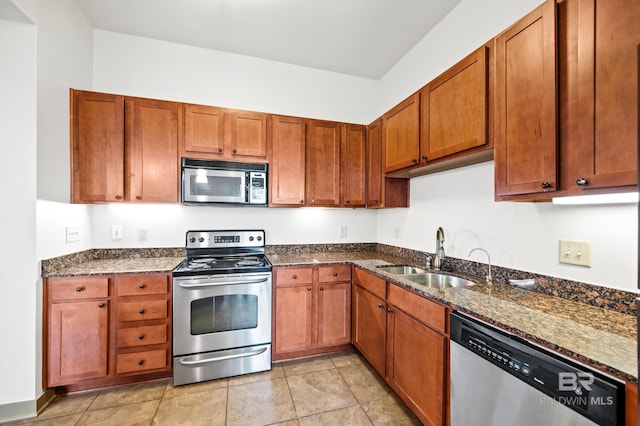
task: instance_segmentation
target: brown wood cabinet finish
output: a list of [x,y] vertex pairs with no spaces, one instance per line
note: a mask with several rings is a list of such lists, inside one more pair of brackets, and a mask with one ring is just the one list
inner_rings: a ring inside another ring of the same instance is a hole
[[306,123],[304,119],[293,117],[271,115],[270,120],[269,145],[270,149],[270,167],[269,204],[274,207],[283,206],[301,206],[305,204],[305,167]]
[[489,70],[490,62],[488,46],[484,46],[471,54],[426,85],[420,92],[420,165],[455,154],[492,144],[492,140],[488,137],[489,123],[490,75]]
[[403,178],[388,178],[383,175],[382,142],[382,119],[378,119],[369,125],[367,129],[367,197],[366,208],[373,208],[396,207],[409,207],[409,179]]
[[184,134],[182,156],[201,158],[222,159],[224,153],[224,109],[211,106],[184,104]]
[[496,38],[496,75],[495,158],[496,197],[515,194],[527,194],[554,191],[558,188],[557,176],[556,49],[556,13],[555,0],[548,0]]
[[385,281],[355,266],[354,270],[353,309],[353,343],[363,355],[414,413],[422,423],[435,425],[448,424],[447,408],[448,404],[448,309],[443,306]]
[[560,56],[560,92],[559,96],[561,119],[560,161],[562,189],[575,194],[589,193],[593,189],[637,185],[638,97],[637,64],[638,46],[640,42],[640,2],[624,0],[589,0],[585,1],[565,0],[559,2],[560,28],[559,42]]
[[351,336],[351,267],[347,265],[332,266],[281,268],[274,268],[274,306],[273,337],[274,345],[273,360],[281,360],[344,349],[350,346]]
[[341,126],[342,134],[341,138],[342,144],[341,151],[342,155],[341,174],[342,179],[341,188],[341,206],[348,207],[364,207],[366,203],[366,126],[347,124]]
[[386,113],[382,116],[383,146],[383,168],[385,173],[392,172],[419,164],[420,146],[419,121],[419,92],[406,99]]
[[307,127],[306,150],[306,203],[310,206],[320,206],[337,207],[340,203],[340,160],[341,136],[340,123],[314,120],[309,120]]

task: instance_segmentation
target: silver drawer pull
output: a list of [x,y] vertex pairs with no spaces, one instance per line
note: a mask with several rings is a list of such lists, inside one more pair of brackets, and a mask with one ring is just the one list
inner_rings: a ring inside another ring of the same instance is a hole
[[178,285],[183,288],[189,289],[190,288],[194,288],[213,287],[223,285],[233,285],[256,284],[268,281],[268,277],[257,279],[235,280],[227,280],[213,281],[213,282],[209,280],[195,281],[187,283],[183,282],[179,282]]
[[240,358],[258,355],[263,353],[268,349],[265,347],[259,349],[241,353],[222,356],[217,357],[191,361],[185,360],[181,360],[178,362],[182,365],[189,366],[206,364],[220,361]]

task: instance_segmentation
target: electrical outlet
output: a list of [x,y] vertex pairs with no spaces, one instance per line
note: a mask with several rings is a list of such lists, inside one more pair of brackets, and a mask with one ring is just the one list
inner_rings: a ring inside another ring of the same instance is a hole
[[112,229],[111,236],[112,240],[122,240],[123,238],[123,229],[122,225],[112,225]]
[[560,263],[570,264],[588,267],[591,267],[591,243],[587,241],[580,241],[560,240],[560,248],[559,259]]
[[347,230],[348,232],[347,226],[340,226],[339,229],[339,237],[342,238],[346,238],[347,236]]
[[66,229],[66,243],[76,242],[80,241],[80,228],[77,226],[67,226]]
[[146,241],[148,232],[147,233],[147,228],[143,227],[141,227],[137,229],[138,239],[138,241]]

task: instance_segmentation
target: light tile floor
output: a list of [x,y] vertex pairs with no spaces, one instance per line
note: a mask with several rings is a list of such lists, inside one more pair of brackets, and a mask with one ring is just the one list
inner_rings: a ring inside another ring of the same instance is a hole
[[289,426],[328,425],[420,425],[418,421],[357,352],[348,351],[335,354],[275,364],[271,371],[188,385],[173,387],[170,381],[160,381],[57,396],[38,417],[11,424],[60,425],[268,425],[276,424]]

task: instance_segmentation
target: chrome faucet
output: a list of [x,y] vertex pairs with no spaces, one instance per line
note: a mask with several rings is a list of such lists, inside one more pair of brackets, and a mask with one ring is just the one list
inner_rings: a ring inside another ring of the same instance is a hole
[[436,234],[436,253],[434,257],[434,263],[433,265],[434,269],[439,270],[443,267],[442,263],[445,257],[444,245],[443,244],[445,239],[444,234],[442,227],[439,227]]
[[469,252],[468,257],[470,257],[473,252],[477,250],[485,253],[487,257],[488,267],[488,274],[485,278],[488,285],[492,285],[491,265],[490,256],[488,252],[484,249],[480,248],[474,248]]

